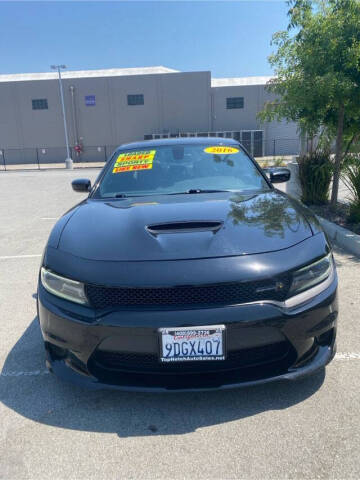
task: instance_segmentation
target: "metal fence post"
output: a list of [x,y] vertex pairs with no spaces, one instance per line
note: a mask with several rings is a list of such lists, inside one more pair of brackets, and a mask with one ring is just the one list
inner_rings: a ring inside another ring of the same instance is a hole
[[5,153],[5,149],[2,150],[3,154],[2,157],[3,155],[3,161],[4,169],[6,172],[6,166]]
[[39,155],[38,148],[36,148],[36,156],[38,167],[39,170],[40,168]]
[[276,141],[274,138],[273,143],[273,156],[275,159],[276,151]]

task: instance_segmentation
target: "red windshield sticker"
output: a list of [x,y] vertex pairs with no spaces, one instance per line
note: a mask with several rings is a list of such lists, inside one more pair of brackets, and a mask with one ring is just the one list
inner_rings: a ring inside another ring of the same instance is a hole
[[149,150],[145,151],[141,151],[121,153],[116,160],[112,173],[118,173],[132,171],[145,170],[152,169],[153,165],[153,160],[156,154],[156,150]]

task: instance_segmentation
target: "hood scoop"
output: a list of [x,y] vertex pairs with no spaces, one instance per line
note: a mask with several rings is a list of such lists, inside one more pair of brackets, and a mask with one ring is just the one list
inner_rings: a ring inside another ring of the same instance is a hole
[[223,222],[219,221],[178,221],[180,222],[175,222],[155,224],[146,226],[146,230],[153,236],[157,236],[161,234],[191,233],[209,231],[215,234],[222,228]]

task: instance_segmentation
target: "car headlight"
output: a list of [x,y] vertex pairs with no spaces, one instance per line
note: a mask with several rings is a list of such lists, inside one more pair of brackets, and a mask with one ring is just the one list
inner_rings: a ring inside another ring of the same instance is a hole
[[78,303],[83,304],[87,304],[88,302],[86,297],[83,283],[66,278],[52,272],[43,267],[41,269],[41,282],[45,289],[49,292],[59,297]]
[[294,272],[293,273],[291,286],[289,290],[289,296],[293,296],[305,291],[325,281],[332,274],[333,270],[333,262],[332,255],[330,254],[313,263]]

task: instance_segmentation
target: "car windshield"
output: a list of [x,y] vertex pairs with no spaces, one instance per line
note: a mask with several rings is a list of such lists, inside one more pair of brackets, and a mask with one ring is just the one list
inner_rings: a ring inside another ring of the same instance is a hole
[[110,165],[100,183],[94,196],[101,198],[184,193],[200,193],[204,191],[258,191],[269,189],[269,186],[249,157],[236,145],[228,146],[205,144],[174,144],[172,145],[159,145],[129,150],[117,151],[111,161]]

